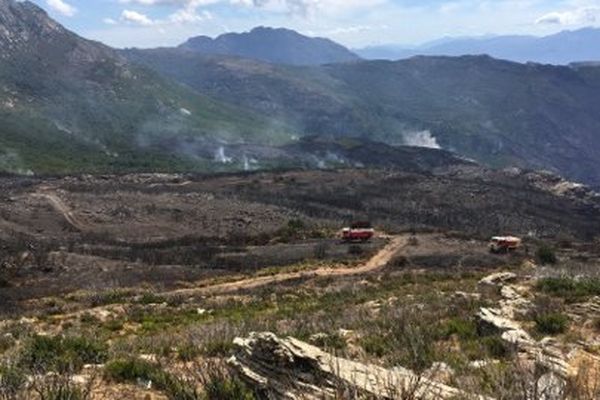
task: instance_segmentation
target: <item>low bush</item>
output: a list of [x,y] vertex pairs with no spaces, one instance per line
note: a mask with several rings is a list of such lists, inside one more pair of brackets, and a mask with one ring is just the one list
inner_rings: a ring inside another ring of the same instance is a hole
[[145,305],[166,303],[167,301],[165,297],[156,294],[151,292],[144,292],[137,301],[137,303]]
[[549,278],[541,279],[537,284],[537,289],[546,294],[562,298],[570,302],[578,301],[587,299],[587,298],[600,295],[600,278],[590,278],[576,279],[568,277],[559,277],[557,278]]
[[184,362],[188,362],[192,361],[198,357],[201,353],[200,349],[196,345],[188,343],[181,346],[177,348],[177,355],[178,359]]
[[392,347],[391,344],[385,337],[377,335],[370,335],[365,337],[361,341],[361,345],[367,354],[379,358],[381,358],[392,351]]
[[444,339],[448,339],[450,336],[454,335],[458,336],[461,340],[468,340],[476,338],[478,336],[476,323],[472,320],[468,319],[454,318],[445,322],[441,328],[441,334]]
[[115,381],[125,383],[130,382],[134,382],[139,379],[148,379],[157,373],[157,369],[158,367],[151,363],[143,360],[131,358],[133,359],[126,359],[114,360],[105,365],[104,369],[106,377]]
[[25,387],[26,381],[26,377],[23,371],[13,366],[4,365],[6,366],[0,366],[0,399],[3,400],[16,399]]
[[500,336],[495,335],[491,336],[487,336],[480,339],[485,348],[488,354],[491,358],[500,359],[504,359],[508,357],[513,353],[513,349]]
[[557,257],[554,249],[551,247],[547,245],[541,245],[537,250],[536,255],[539,262],[544,265],[549,264],[556,264],[557,260]]
[[203,346],[202,353],[209,357],[222,357],[229,356],[232,351],[234,347],[232,339],[211,339]]
[[561,313],[551,313],[549,314],[544,314],[540,315],[535,318],[536,325],[536,329],[539,333],[544,334],[554,335],[563,333],[567,331],[569,324],[569,318],[565,315]]
[[91,398],[91,387],[83,388],[73,382],[70,376],[66,375],[55,375],[53,376],[48,376],[34,383],[33,390],[37,395],[40,400],[87,400]]
[[111,361],[105,367],[105,377],[116,382],[127,383],[136,383],[140,381],[150,381],[159,390],[163,391],[170,399],[179,400],[199,400],[204,398],[194,384],[186,380],[180,379],[164,370],[160,365],[143,360],[132,358]]
[[86,364],[98,364],[106,361],[108,352],[106,345],[96,341],[82,337],[66,337],[58,336],[54,337],[38,336],[33,336],[24,347],[20,357],[20,365],[32,371],[41,371],[45,372],[50,371],[62,373],[79,370]]
[[214,377],[205,384],[205,392],[206,400],[253,400],[257,399],[254,393],[242,382],[238,379],[232,378]]
[[123,303],[133,294],[129,292],[121,290],[112,290],[104,292],[96,293],[90,296],[89,301],[91,307],[96,307],[113,304],[118,304]]
[[347,342],[339,333],[335,333],[330,335],[324,335],[315,337],[312,341],[313,344],[326,350],[344,350],[347,346]]
[[116,332],[121,331],[124,327],[124,321],[119,319],[112,319],[104,323],[103,327],[108,330],[112,332]]
[[12,336],[8,335],[9,336],[4,335],[6,336],[0,336],[0,354],[4,353],[15,345],[15,340]]

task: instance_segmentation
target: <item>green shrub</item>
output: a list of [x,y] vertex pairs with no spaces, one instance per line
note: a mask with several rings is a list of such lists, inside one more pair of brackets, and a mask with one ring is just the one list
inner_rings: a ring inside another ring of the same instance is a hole
[[117,332],[122,330],[124,326],[124,322],[122,320],[118,319],[113,319],[106,322],[105,321],[104,328],[112,332]]
[[98,324],[100,321],[97,317],[93,315],[86,312],[87,313],[83,313],[80,317],[80,322],[84,324]]
[[111,290],[106,292],[96,293],[89,297],[90,306],[95,307],[113,304],[118,304],[123,303],[133,294],[129,292],[122,290]]
[[544,293],[562,298],[570,302],[582,300],[594,296],[600,295],[600,279],[596,278],[591,278],[575,279],[567,277],[561,277],[557,278],[546,278],[539,281],[536,286],[538,290]]
[[151,292],[146,292],[142,294],[140,298],[137,302],[140,304],[148,305],[151,304],[159,304],[167,302],[166,298],[164,297]]
[[217,378],[209,381],[206,385],[205,389],[206,399],[209,400],[254,400],[258,398],[255,395],[244,383],[237,379],[229,379]]
[[139,380],[147,381],[151,381],[156,388],[167,394],[170,399],[177,400],[198,400],[202,398],[200,394],[195,387],[187,381],[180,379],[164,370],[157,364],[143,360],[133,358],[110,361],[105,367],[105,377],[114,381],[124,383],[135,383]]
[[391,347],[389,341],[385,337],[377,335],[371,335],[364,337],[361,341],[361,345],[367,354],[380,358],[387,354],[387,353],[391,352]]
[[298,231],[303,229],[307,226],[306,225],[303,220],[297,219],[290,219],[287,224],[287,228],[292,231]]
[[539,333],[545,334],[554,335],[566,332],[568,328],[569,324],[569,319],[566,315],[559,313],[552,313],[548,314],[544,314],[540,315],[535,318],[536,328]]
[[86,364],[98,364],[107,361],[107,346],[96,341],[82,337],[66,337],[58,336],[54,337],[38,336],[34,336],[28,342],[22,352],[20,359],[20,363],[23,367],[33,371],[46,371],[63,372],[80,370]]
[[35,390],[39,396],[40,399],[45,400],[85,400],[90,398],[90,395],[79,387],[73,384],[70,380],[68,376],[59,376],[55,377],[50,377],[38,384]]
[[203,354],[209,357],[229,356],[234,348],[233,341],[232,339],[214,339],[209,341],[204,345],[202,350]]
[[457,318],[453,318],[448,321],[442,325],[441,332],[442,338],[447,339],[453,335],[457,335],[460,339],[464,340],[468,340],[476,338],[478,336],[477,331],[477,326],[473,320]]
[[15,345],[15,339],[10,335],[6,336],[0,336],[0,354],[4,353]]
[[489,356],[493,358],[500,359],[506,358],[512,353],[513,349],[500,337],[496,335],[488,336],[481,338],[482,343],[484,346]]
[[347,342],[339,333],[335,333],[330,335],[325,335],[316,337],[313,341],[313,344],[324,349],[329,350],[331,349],[336,350],[341,350],[347,348]]
[[557,257],[553,248],[547,245],[541,245],[537,250],[536,255],[539,262],[544,265],[549,264],[556,264],[557,260],[558,262]]
[[131,359],[126,359],[114,360],[106,364],[104,370],[106,377],[115,381],[123,383],[134,382],[140,379],[148,379],[152,376],[155,375],[158,367],[154,364],[143,360],[133,358]]
[[10,399],[17,398],[17,396],[25,387],[26,381],[26,377],[23,371],[13,366],[0,366],[0,398],[5,399],[3,398]]
[[177,349],[177,356],[181,361],[188,362],[193,360],[198,357],[201,353],[201,352],[197,346],[193,344],[184,344]]

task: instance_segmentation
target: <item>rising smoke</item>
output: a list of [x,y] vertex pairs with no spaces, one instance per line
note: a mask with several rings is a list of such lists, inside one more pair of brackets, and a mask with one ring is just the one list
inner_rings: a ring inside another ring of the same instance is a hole
[[420,131],[407,133],[404,134],[404,144],[410,146],[430,148],[437,149],[441,149],[441,147],[438,143],[436,138],[433,136],[429,130]]

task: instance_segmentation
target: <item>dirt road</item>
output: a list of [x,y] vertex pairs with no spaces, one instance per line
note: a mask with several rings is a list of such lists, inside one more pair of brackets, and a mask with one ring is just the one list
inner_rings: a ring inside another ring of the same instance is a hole
[[62,215],[66,222],[74,229],[78,231],[84,231],[86,228],[85,224],[80,221],[77,217],[57,194],[54,193],[48,190],[50,189],[44,187],[40,187],[36,193],[32,194],[33,197],[36,197],[46,199],[57,212]]
[[182,289],[170,292],[167,294],[190,295],[214,295],[225,294],[247,289],[252,289],[270,284],[283,282],[296,279],[322,277],[338,277],[358,275],[374,271],[384,267],[392,258],[396,253],[406,245],[407,241],[407,236],[393,236],[387,245],[365,263],[355,268],[341,268],[337,269],[329,268],[322,268],[314,270],[288,273],[244,279],[236,281],[196,288]]

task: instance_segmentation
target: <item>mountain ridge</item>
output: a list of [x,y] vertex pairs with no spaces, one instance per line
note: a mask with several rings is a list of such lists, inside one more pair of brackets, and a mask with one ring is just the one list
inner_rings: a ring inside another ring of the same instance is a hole
[[392,45],[375,46],[354,50],[361,56],[368,59],[389,59],[393,60],[404,59],[419,55],[442,56],[454,56],[487,54],[495,58],[523,63],[530,62],[559,65],[567,65],[574,62],[600,61],[600,48],[596,45],[600,40],[600,28],[593,28],[589,27],[571,31],[564,31],[551,35],[541,37],[524,35],[501,35],[489,37],[475,37],[445,38],[439,41],[429,42],[414,48],[406,48],[402,46]]
[[209,55],[225,55],[245,57],[279,64],[300,65],[316,65],[332,63],[356,61],[360,59],[357,55],[334,41],[325,38],[304,36],[293,30],[282,28],[270,28],[261,26],[255,28],[248,32],[223,34],[213,39],[206,36],[199,36],[191,38],[177,48]]

